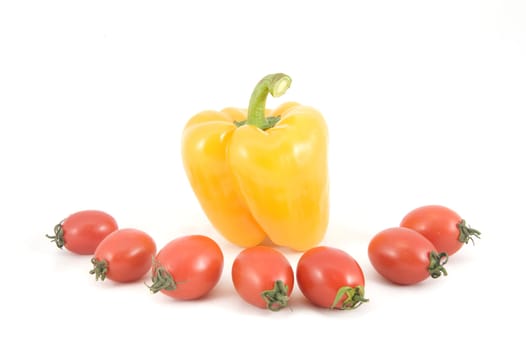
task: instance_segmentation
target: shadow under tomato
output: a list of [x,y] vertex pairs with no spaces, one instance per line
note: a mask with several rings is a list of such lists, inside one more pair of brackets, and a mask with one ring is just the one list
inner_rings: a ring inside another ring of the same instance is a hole
[[345,317],[347,318],[351,316],[356,317],[354,316],[360,315],[367,311],[368,303],[364,303],[359,306],[355,309],[346,310],[334,309],[330,309],[322,307],[316,305],[311,302],[298,291],[298,293],[292,295],[290,305],[289,303],[290,308],[294,311],[301,312],[302,314],[309,313],[313,313],[317,315],[329,317],[333,318],[336,317]]
[[372,267],[368,267],[363,270],[365,271],[367,283],[365,289],[365,297],[369,298],[370,295],[377,292],[381,294],[397,292],[405,293],[409,292],[412,293],[416,291],[423,290],[430,288],[435,288],[434,285],[442,285],[441,280],[447,279],[447,276],[441,276],[435,280],[430,277],[424,280],[414,284],[405,285],[392,282],[382,276]]
[[218,283],[213,289],[203,296],[199,298],[186,300],[173,298],[160,292],[154,294],[150,293],[159,303],[168,304],[179,304],[183,305],[187,304],[192,305],[196,305],[204,303],[213,303],[215,304],[228,298],[235,293],[233,289],[230,290],[227,280],[221,279]]

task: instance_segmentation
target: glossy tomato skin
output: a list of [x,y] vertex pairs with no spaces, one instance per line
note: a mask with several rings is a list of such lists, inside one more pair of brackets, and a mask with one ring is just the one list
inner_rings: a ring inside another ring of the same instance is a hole
[[365,280],[363,272],[358,262],[350,255],[346,252],[337,248],[325,246],[317,246],[306,251],[299,259],[296,270],[296,275],[298,286],[301,291],[306,298],[315,305],[324,308],[344,309],[343,304],[344,298],[336,299],[338,292],[342,287],[365,288]]
[[[236,257],[232,265],[231,274],[232,282],[236,291],[240,297],[248,303],[257,307],[277,311],[286,306],[294,287],[294,272],[292,267],[287,259],[280,251],[268,246],[255,246],[243,249]],[[271,291],[276,287],[276,283],[282,283],[286,290],[285,299],[281,305],[268,302],[262,294],[266,291]]]
[[92,255],[99,244],[104,238],[114,231],[118,229],[118,225],[115,219],[109,214],[103,211],[97,210],[83,210],[72,214],[55,226],[55,236],[48,238],[54,238],[54,240],[60,248],[64,247],[74,253],[84,255]]
[[186,235],[174,239],[166,244],[157,254],[153,268],[153,274],[155,275],[158,268],[162,267],[171,277],[176,285],[174,290],[161,289],[160,291],[166,295],[179,300],[192,300],[201,298],[208,294],[219,282],[223,270],[224,262],[224,258],[222,250],[216,242],[210,237],[203,235]]
[[431,252],[436,252],[435,246],[425,237],[419,233],[411,229],[403,227],[392,227],[384,230],[376,234],[369,243],[368,250],[368,255],[372,265],[378,273],[391,282],[402,285],[410,285],[418,283],[428,278],[430,275],[428,268],[430,265],[430,256]]
[[107,271],[102,279],[107,278],[113,281],[123,283],[136,281],[142,278],[151,269],[153,257],[156,255],[156,245],[152,237],[146,233],[140,230],[131,228],[122,228],[113,232],[101,241],[94,254],[94,259],[107,262]]
[[430,205],[417,208],[408,213],[402,220],[400,226],[412,229],[423,235],[434,244],[437,250],[445,252],[450,256],[457,252],[465,243],[460,240],[460,232],[458,226],[461,223],[462,219],[456,212],[446,207],[438,205]]

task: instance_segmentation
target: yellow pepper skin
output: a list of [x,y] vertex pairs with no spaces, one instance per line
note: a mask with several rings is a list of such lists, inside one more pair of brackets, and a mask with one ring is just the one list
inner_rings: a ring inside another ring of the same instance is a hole
[[324,117],[316,109],[293,102],[284,103],[271,112],[264,107],[268,93],[275,97],[281,96],[290,86],[290,76],[278,73],[264,77],[255,88],[248,109],[228,108],[218,111],[203,111],[192,117],[185,126],[182,141],[182,157],[187,177],[201,206],[214,228],[229,241],[239,246],[248,247],[259,245],[267,238],[276,245],[290,248],[297,251],[305,251],[321,242],[326,233],[329,217],[329,193],[327,147],[328,132]]

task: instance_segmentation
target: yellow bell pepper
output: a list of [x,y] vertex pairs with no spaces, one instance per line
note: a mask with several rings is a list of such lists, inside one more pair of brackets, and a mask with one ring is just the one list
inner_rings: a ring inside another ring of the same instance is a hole
[[291,78],[284,74],[278,73],[266,76],[257,84],[251,97],[248,109],[228,108],[218,111],[207,110],[194,115],[185,125],[182,141],[182,155],[185,171],[195,194],[204,212],[215,229],[229,241],[239,246],[248,247],[262,244],[267,237],[275,245],[303,251],[315,246],[325,237],[329,216],[329,193],[327,147],[328,132],[324,117],[316,109],[293,102],[284,103],[271,112],[264,107],[269,93],[274,97],[280,97],[290,87]]

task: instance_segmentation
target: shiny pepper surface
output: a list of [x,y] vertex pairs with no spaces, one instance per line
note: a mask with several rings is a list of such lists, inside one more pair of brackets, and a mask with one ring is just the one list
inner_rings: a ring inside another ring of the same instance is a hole
[[317,245],[325,236],[329,217],[329,195],[327,149],[328,132],[324,118],[316,109],[293,102],[284,103],[272,111],[265,108],[266,99],[269,92],[274,98],[283,95],[290,85],[291,79],[287,75],[279,73],[266,76],[255,87],[248,109],[228,108],[218,111],[203,111],[192,117],[185,126],[182,143],[182,156],[187,177],[204,212],[215,229],[231,242],[239,246],[246,247],[260,245],[267,237],[274,244],[300,251],[304,251]]

